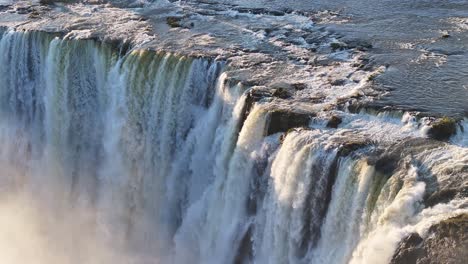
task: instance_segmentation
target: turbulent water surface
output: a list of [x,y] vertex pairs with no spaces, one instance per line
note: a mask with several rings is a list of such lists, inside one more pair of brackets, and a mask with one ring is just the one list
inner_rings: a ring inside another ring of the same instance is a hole
[[[308,17],[297,13],[274,15],[264,10],[228,10],[216,0],[216,4],[178,6],[188,10],[190,19],[181,28],[169,29],[165,23],[152,38],[149,30],[130,34],[128,41],[141,42],[134,45],[99,37],[125,32],[123,17],[129,21],[129,29],[142,28],[136,15],[102,7],[102,11],[94,11],[80,5],[69,10],[47,13],[46,25],[36,21],[4,26],[0,36],[0,263],[123,263],[390,263],[403,240],[413,233],[425,240],[435,236],[432,226],[468,214],[468,124],[463,112],[466,106],[464,52],[444,57],[419,51],[402,52],[402,48],[383,47],[394,40],[413,42],[418,36],[405,39],[401,34],[382,32],[371,51],[332,47],[347,38],[329,31],[334,28],[345,36],[362,37],[364,25],[378,26],[375,9],[358,1],[344,13],[355,15],[356,25],[337,24],[335,15],[322,13],[316,17],[331,19],[322,26],[315,26]],[[342,5],[333,1],[322,4],[297,2],[286,3],[238,3],[247,6],[262,4],[273,9],[286,7],[309,12]],[[158,28],[159,13],[173,12],[168,1],[134,11],[138,14],[148,12]],[[434,123],[453,121],[453,132],[441,137],[434,136]],[[382,105],[422,110],[424,114],[416,112],[369,110]],[[451,1],[440,6],[466,14],[462,2]],[[102,32],[93,36],[97,16],[92,12],[102,12]],[[439,40],[431,43],[449,49],[464,47]],[[68,19],[78,25],[56,30],[57,25]],[[447,82],[450,93],[430,85]],[[362,70],[366,56],[373,58],[373,66]],[[404,10],[426,10],[415,3]],[[353,106],[362,101],[371,107],[357,109]],[[464,243],[447,246],[462,252]],[[303,57],[310,53],[316,56],[312,64]],[[463,46],[463,34],[451,33]],[[453,115],[458,119],[436,118],[441,114]],[[453,16],[436,10],[443,20]],[[464,259],[461,253],[450,257],[456,261]],[[216,42],[225,39],[224,50]],[[193,43],[193,39],[203,43],[202,48]],[[269,33],[265,26],[271,24],[274,29]],[[382,65],[390,63],[384,74]],[[427,102],[437,98],[437,105]]]

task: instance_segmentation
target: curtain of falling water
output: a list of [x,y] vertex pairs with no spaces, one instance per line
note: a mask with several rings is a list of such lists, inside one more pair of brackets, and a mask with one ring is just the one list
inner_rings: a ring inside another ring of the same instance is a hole
[[120,58],[110,47],[90,41],[73,41],[63,40],[39,33],[7,31],[1,36],[0,45],[1,121],[0,127],[2,178],[2,190],[12,193],[14,189],[27,192],[51,208],[52,212],[76,211],[81,208],[91,211],[93,225],[99,237],[107,237],[112,243],[127,247],[143,254],[150,253],[162,258],[170,252],[171,239],[182,220],[182,213],[192,200],[197,200],[214,177],[213,163],[224,167],[222,158],[227,158],[236,141],[239,115],[233,116],[237,100],[242,94],[242,86],[225,87],[225,77],[219,78],[223,63],[139,50]]
[[[246,105],[245,88],[238,84],[231,84],[223,71],[224,63],[160,52],[136,51],[120,56],[109,46],[85,40],[63,40],[41,33],[7,31],[0,36],[0,206],[17,196],[26,197],[27,205],[21,203],[21,208],[32,206],[40,209],[26,214],[33,223],[22,221],[19,229],[36,242],[33,247],[50,254],[29,256],[13,248],[3,259],[8,262],[26,263],[40,259],[45,263],[214,263],[388,263],[399,240],[411,231],[420,231],[450,215],[463,212],[463,201],[455,200],[440,207],[423,209],[421,202],[426,188],[421,171],[411,158],[416,158],[426,167],[442,173],[445,164],[457,166],[466,162],[466,149],[459,148],[447,154],[443,148],[401,161],[403,165],[392,175],[381,175],[369,161],[370,150],[366,149],[347,155],[342,153],[330,130],[300,130],[291,132],[280,142],[280,134],[265,137],[270,112],[276,109],[274,102],[261,102],[254,105],[246,119],[242,121]],[[19,240],[17,248],[31,251],[31,245]],[[9,222],[1,218],[0,226],[14,226]],[[1,216],[11,217],[8,209]]]

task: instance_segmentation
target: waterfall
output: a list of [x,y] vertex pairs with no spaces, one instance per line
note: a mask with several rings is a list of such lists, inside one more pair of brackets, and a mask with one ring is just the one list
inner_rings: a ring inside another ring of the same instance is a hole
[[[40,32],[18,32],[8,30],[0,35],[0,193],[1,226],[10,226],[8,219],[21,219],[9,230],[0,227],[1,232],[9,232],[18,238],[2,258],[8,263],[39,261],[48,263],[389,263],[399,241],[412,232],[424,235],[431,225],[468,211],[466,198],[460,197],[426,206],[426,198],[437,191],[434,181],[442,184],[451,177],[463,177],[463,166],[467,165],[466,133],[460,132],[452,143],[434,143],[422,140],[423,148],[418,148],[420,132],[404,119],[374,117],[364,114],[344,113],[344,124],[337,129],[327,128],[318,121],[311,121],[308,127],[266,135],[272,121],[271,115],[279,106],[273,99],[249,103],[249,87],[231,80],[225,62],[170,53],[136,49],[123,53],[110,45],[89,40],[64,39]],[[399,144],[413,144],[414,152],[405,152]],[[0,241],[0,247],[6,247],[7,241]]]

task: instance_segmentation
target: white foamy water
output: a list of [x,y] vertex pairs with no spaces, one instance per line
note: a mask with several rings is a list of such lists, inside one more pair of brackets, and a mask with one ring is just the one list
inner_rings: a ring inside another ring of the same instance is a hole
[[[6,31],[0,37],[0,212],[1,262],[10,263],[226,263],[388,263],[400,240],[413,231],[425,236],[430,225],[466,212],[466,198],[457,198],[425,208],[424,195],[438,190],[432,185],[449,186],[454,181],[461,184],[467,183],[463,168],[467,163],[466,133],[461,131],[447,143],[429,141],[414,118],[407,114],[402,116],[339,113],[344,119],[337,129],[325,128],[326,113],[321,113],[310,121],[310,127],[266,136],[269,126],[275,125],[270,113],[279,109],[294,110],[285,100],[261,100],[249,108],[248,87],[231,80],[225,72],[225,62],[143,50],[119,54],[109,46],[89,40],[64,40],[41,33]],[[376,160],[383,151],[398,151],[397,161],[383,160],[396,166],[384,172]],[[402,150],[397,145],[406,143],[412,144]]]

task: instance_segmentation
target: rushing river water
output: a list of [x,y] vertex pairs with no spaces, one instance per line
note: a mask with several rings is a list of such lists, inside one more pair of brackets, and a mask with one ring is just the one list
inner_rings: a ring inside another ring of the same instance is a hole
[[[0,39],[0,262],[9,264],[24,263],[72,264],[85,263],[208,263],[274,263],[363,264],[390,263],[401,240],[414,233],[426,239],[432,226],[457,216],[468,214],[468,123],[466,117],[468,76],[464,25],[468,9],[464,1],[335,1],[230,1],[224,4],[276,9],[287,8],[304,11],[339,10],[339,17],[329,15],[330,21],[321,21],[327,30],[336,32],[346,41],[353,39],[373,43],[367,54],[374,65],[389,65],[373,84],[390,92],[372,104],[457,116],[454,135],[438,141],[430,138],[432,119],[418,116],[412,112],[392,112],[352,111],[331,104],[338,89],[359,89],[369,84],[368,72],[351,71],[345,85],[331,86],[320,71],[333,72],[326,65],[314,68],[319,74],[303,79],[316,85],[295,91],[305,97],[295,100],[283,95],[268,95],[265,87],[251,86],[232,78],[232,61],[136,48],[128,49],[90,39],[76,39],[43,32],[2,28]],[[294,29],[283,34],[304,33],[312,26],[302,17],[288,17],[280,23],[297,22],[304,31]],[[322,89],[323,101],[307,99],[307,90]],[[340,73],[346,73],[352,63],[334,64]],[[329,125],[330,113],[339,117],[340,123]],[[267,49],[272,53],[282,47],[273,35],[277,49]],[[332,56],[349,56],[346,51]],[[275,16],[265,19],[275,24]],[[442,38],[445,29],[451,36]]]
[[[241,1],[228,1],[216,0],[215,2],[245,6],[253,8],[266,8],[274,10],[282,10],[287,9],[305,11],[315,11],[330,10],[339,14],[338,18],[323,22],[331,29],[344,35],[346,39],[356,39],[371,43],[374,48],[371,52],[371,59],[376,63],[390,66],[387,73],[378,78],[378,83],[391,92],[379,104],[396,106],[400,108],[407,109],[461,116],[466,116],[468,112],[468,89],[467,85],[468,39],[466,32],[468,28],[468,3],[463,0],[442,0],[394,1],[390,0],[352,1],[335,0],[319,1]],[[442,38],[445,33],[450,34],[449,38]]]
[[1,106],[1,131],[2,201],[9,218],[19,218],[19,228],[7,229],[19,242],[9,246],[5,257],[9,263],[29,262],[40,256],[42,263],[124,263],[135,262],[192,263],[246,262],[269,263],[388,263],[401,237],[413,231],[425,233],[430,224],[467,211],[465,198],[455,199],[438,207],[423,209],[423,196],[434,192],[431,173],[443,184],[448,168],[466,165],[466,147],[444,144],[426,145],[429,150],[400,155],[393,170],[380,168],[370,161],[377,145],[366,143],[356,150],[343,150],[349,132],[385,144],[419,136],[421,132],[409,122],[389,117],[373,117],[366,114],[348,114],[344,127],[334,131],[316,123],[314,130],[299,130],[288,133],[279,146],[279,134],[264,135],[276,105],[267,102],[255,104],[246,119],[242,120],[246,105],[245,87],[227,82],[223,71],[224,63],[162,53],[135,51],[121,57],[107,46],[90,41],[66,41],[41,33],[23,33],[8,31],[0,38]]

